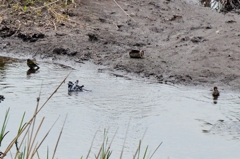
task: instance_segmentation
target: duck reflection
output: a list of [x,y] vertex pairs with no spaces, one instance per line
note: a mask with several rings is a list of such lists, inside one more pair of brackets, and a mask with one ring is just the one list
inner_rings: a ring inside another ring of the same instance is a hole
[[31,69],[27,70],[27,75],[28,75],[39,72],[39,70],[38,72],[39,68],[35,69],[33,68],[29,68]]

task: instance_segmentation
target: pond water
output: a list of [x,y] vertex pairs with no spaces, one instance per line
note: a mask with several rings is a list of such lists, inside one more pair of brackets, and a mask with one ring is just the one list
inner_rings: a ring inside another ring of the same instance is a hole
[[221,2],[220,4],[219,0],[199,0],[199,2],[202,6],[207,7],[214,9],[218,9],[221,8]]
[[191,3],[198,4],[204,7],[208,7],[213,9],[217,9],[221,8],[221,2],[220,4],[219,0],[185,0],[186,2]]
[[[39,151],[41,158],[46,158],[47,150],[47,146],[49,149],[49,155],[53,153],[55,145],[66,115],[67,118],[56,154],[56,158],[79,158],[82,156],[86,157],[95,133],[97,134],[94,140],[90,158],[97,154],[103,139],[104,128],[108,129],[108,134],[109,140],[114,139],[110,149],[113,150],[111,158],[119,158],[123,145],[124,147],[123,159],[132,158],[137,148],[139,140],[144,136],[142,146],[142,154],[144,149],[148,144],[151,154],[162,141],[163,143],[152,158],[159,159],[233,159],[240,157],[240,153],[239,149],[240,143],[240,106],[239,108],[240,101],[239,94],[235,92],[230,92],[220,88],[221,95],[215,105],[211,96],[210,89],[196,87],[176,86],[151,82],[150,80],[137,78],[129,76],[127,78],[121,77],[117,77],[108,72],[100,71],[98,66],[88,63],[78,66],[73,70],[72,68],[46,61],[39,61],[40,67],[39,71],[33,74],[27,75],[28,68],[25,60],[0,60],[0,85],[1,94],[5,96],[5,100],[0,103],[0,125],[4,118],[5,111],[10,107],[10,115],[7,128],[10,132],[6,136],[0,148],[3,152],[16,133],[23,113],[26,111],[25,122],[29,120],[36,107],[36,100],[41,89],[40,102],[40,107],[67,75],[71,72],[71,74],[38,115],[38,123],[44,116],[45,119],[37,138],[39,142],[58,117],[60,118],[55,125]],[[80,85],[84,83],[84,88],[90,91],[68,94],[67,89],[67,83],[69,80],[74,81],[78,78]],[[6,158],[11,158],[9,153]],[[116,137],[113,136],[117,130]],[[15,152],[13,147],[12,154]]]

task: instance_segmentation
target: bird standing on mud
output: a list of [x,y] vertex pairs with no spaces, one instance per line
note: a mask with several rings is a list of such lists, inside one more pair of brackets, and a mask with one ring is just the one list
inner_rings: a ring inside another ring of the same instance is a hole
[[39,69],[40,68],[35,61],[28,59],[27,60],[27,64],[30,69],[35,69],[33,68]]
[[218,97],[220,94],[217,87],[215,85],[212,92],[213,97]]

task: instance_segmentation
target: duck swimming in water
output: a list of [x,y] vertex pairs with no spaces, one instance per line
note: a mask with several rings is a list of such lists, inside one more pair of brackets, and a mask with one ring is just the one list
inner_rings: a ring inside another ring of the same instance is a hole
[[75,83],[74,83],[70,81],[68,83],[68,91],[71,92],[75,91],[75,92],[79,91],[83,91],[83,89],[84,85],[80,86],[78,84],[79,81],[77,79]]
[[2,95],[0,95],[0,102],[4,100],[6,98]]
[[213,97],[218,97],[220,94],[217,87],[215,85],[212,92]]
[[35,61],[28,59],[27,60],[27,64],[30,69],[36,69],[34,68],[39,69],[40,68]]

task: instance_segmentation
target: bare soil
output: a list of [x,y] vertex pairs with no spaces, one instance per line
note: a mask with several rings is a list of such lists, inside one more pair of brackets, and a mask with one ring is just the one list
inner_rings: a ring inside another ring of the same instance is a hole
[[[83,0],[80,2],[76,2],[76,7],[67,10],[68,20],[58,23],[47,21],[40,17],[34,17],[30,18],[22,14],[16,17],[0,11],[0,45],[1,51],[13,54],[25,53],[26,56],[30,54],[34,57],[49,58],[55,59],[64,58],[80,63],[88,60],[98,65],[104,65],[109,67],[109,69],[120,70],[137,74],[141,77],[152,78],[161,83],[170,82],[176,84],[193,85],[227,87],[234,90],[240,90],[240,51],[240,26],[239,28],[240,19],[237,13],[229,12],[225,14],[219,13],[213,10],[179,0],[125,0],[117,1],[124,11],[112,0]],[[133,49],[144,51],[144,58],[130,58],[128,53]]]

